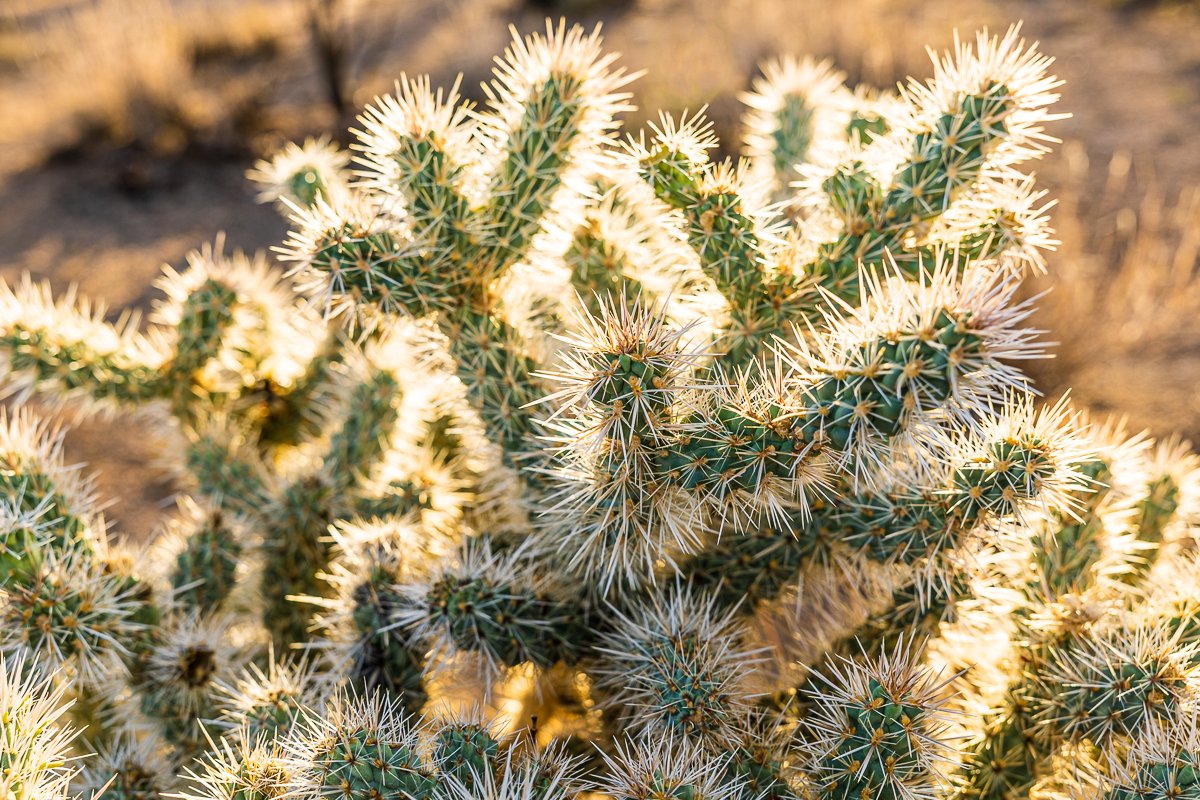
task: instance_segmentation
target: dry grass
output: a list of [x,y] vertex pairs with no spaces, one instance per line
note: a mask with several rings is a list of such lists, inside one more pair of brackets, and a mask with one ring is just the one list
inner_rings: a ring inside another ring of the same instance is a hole
[[215,62],[232,63],[274,57],[296,24],[292,3],[266,0],[235,4],[210,0],[183,5],[166,0],[95,0],[91,2],[51,3],[46,0],[17,0],[6,12],[6,35],[0,38],[0,59],[6,59],[11,79],[0,83],[0,106],[7,111],[0,119],[0,147],[5,147],[7,168],[26,166],[56,150],[134,145],[159,154],[177,153],[196,141],[223,135],[246,122],[263,101],[268,82],[265,77],[207,70]]
[[[1052,273],[1033,285],[1050,291],[1041,301],[1038,322],[1059,343],[1056,360],[1035,369],[1042,387],[1052,395],[1071,389],[1077,401],[1096,410],[1128,414],[1134,426],[1147,426],[1160,435],[1175,431],[1200,438],[1200,399],[1194,390],[1200,383],[1200,183],[1166,191],[1145,163],[1140,180],[1128,153],[1120,153],[1099,169],[1091,168],[1080,144],[1066,147],[1070,175],[1055,216],[1063,245],[1053,260]],[[1102,190],[1092,193],[1093,171],[1101,174]]]

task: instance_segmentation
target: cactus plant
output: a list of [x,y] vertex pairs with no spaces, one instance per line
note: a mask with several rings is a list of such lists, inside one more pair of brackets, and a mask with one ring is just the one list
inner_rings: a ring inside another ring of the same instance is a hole
[[934,60],[934,77],[892,93],[846,88],[830,65],[786,59],[768,64],[746,99],[744,160],[713,163],[714,136],[703,117],[668,117],[640,136],[617,135],[629,80],[595,34],[551,23],[544,35],[513,38],[478,109],[416,77],[361,113],[353,157],[324,139],[290,147],[251,174],[292,225],[277,261],[206,245],[160,281],[164,296],[145,326],[27,281],[0,291],[0,378],[15,400],[125,416],[160,433],[181,496],[155,544],[140,548],[111,535],[88,477],[65,464],[61,430],[27,406],[0,418],[0,798],[179,797],[193,800],[575,798],[594,792],[632,800],[744,800],[1194,796],[1200,602],[1195,560],[1200,468],[1184,444],[1151,440],[1034,395],[1021,363],[1045,355],[1019,286],[1052,240],[1041,192],[1022,166],[1047,148],[1056,80],[1018,33],[979,37]]

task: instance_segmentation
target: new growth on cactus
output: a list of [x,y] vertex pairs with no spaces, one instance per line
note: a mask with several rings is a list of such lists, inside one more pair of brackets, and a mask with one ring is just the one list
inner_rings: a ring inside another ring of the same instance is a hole
[[[1045,198],[1026,166],[1049,147],[1057,79],[1017,29],[962,42],[934,60],[933,77],[890,91],[846,88],[832,65],[786,57],[768,63],[747,94],[741,159],[713,160],[718,143],[703,115],[668,116],[638,135],[618,135],[631,81],[595,33],[550,22],[544,34],[514,37],[479,105],[406,75],[362,112],[348,153],[325,138],[291,146],[250,173],[292,228],[273,256],[228,252],[219,237],[161,279],[162,298],[145,324],[27,281],[0,289],[0,381],[15,405],[0,420],[0,799],[181,797],[187,800],[570,800],[598,794],[629,800],[871,800],[1195,797],[1200,461],[1178,440],[1159,442],[1035,393],[1022,365],[1047,354],[1019,285],[1053,244]],[[57,407],[126,416],[158,434],[180,496],[154,543],[140,549],[110,530],[89,477],[65,463]]]

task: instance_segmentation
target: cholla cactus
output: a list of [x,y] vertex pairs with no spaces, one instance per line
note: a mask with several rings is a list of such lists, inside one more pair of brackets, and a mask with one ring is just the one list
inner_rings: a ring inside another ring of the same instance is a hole
[[544,34],[514,39],[477,109],[422,78],[405,78],[361,115],[351,156],[324,139],[289,148],[251,173],[292,224],[277,267],[264,255],[227,254],[220,239],[166,274],[147,326],[26,282],[0,292],[0,372],[7,395],[135,419],[158,434],[182,495],[153,546],[134,551],[110,535],[89,481],[63,461],[60,429],[22,408],[0,418],[0,798],[65,798],[79,757],[75,789],[102,798],[173,796],[195,800],[573,800],[596,792],[632,800],[908,800],[1072,794],[1119,798],[1193,795],[1200,607],[1195,555],[1200,469],[1185,445],[1145,437],[1033,396],[1021,363],[1043,355],[1019,282],[1053,242],[1042,193],[1022,167],[1048,147],[1056,78],[1017,32],[976,39],[935,60],[934,78],[892,94],[845,87],[830,65],[779,59],[748,94],[743,161],[712,163],[715,138],[702,117],[673,118],[622,142],[616,133],[629,79],[594,34],[552,23]]
[[905,649],[909,644],[901,641],[892,652],[862,663],[847,662],[823,679],[827,686],[813,697],[816,707],[804,724],[813,731],[809,743],[813,774],[824,797],[933,797],[950,761],[950,738],[940,695],[952,678],[933,674],[917,666]]
[[63,704],[64,686],[55,686],[55,674],[33,672],[21,656],[11,660],[0,656],[0,797],[22,800],[66,798],[68,785],[75,770],[70,765],[70,744],[76,733],[68,726],[60,723],[67,709]]

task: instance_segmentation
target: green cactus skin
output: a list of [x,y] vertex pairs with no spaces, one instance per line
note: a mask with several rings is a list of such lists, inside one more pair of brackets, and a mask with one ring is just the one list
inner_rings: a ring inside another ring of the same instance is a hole
[[373,728],[366,726],[340,732],[321,744],[310,759],[319,779],[314,795],[325,800],[376,800],[380,798],[401,797],[425,800],[432,796],[437,781],[422,767],[420,758],[408,742],[391,740]]
[[347,489],[353,487],[358,479],[367,473],[363,465],[375,464],[384,452],[386,439],[398,420],[397,400],[401,394],[401,387],[395,375],[385,370],[372,370],[365,380],[354,387],[341,427],[334,435],[325,458],[325,471],[340,488]]
[[1061,725],[1065,738],[1086,738],[1102,746],[1117,738],[1137,735],[1156,720],[1168,720],[1176,710],[1187,684],[1186,676],[1178,672],[1169,659],[1154,659],[1147,663],[1121,662],[1095,670],[1087,679],[1091,686],[1068,686],[1055,700],[1056,714],[1065,717]]
[[838,800],[899,800],[907,795],[904,789],[906,782],[921,779],[926,766],[919,754],[924,748],[921,729],[925,710],[920,706],[909,702],[902,696],[896,697],[877,681],[871,680],[869,697],[862,704],[849,704],[845,709],[845,729],[842,741],[823,758],[817,769],[826,776],[821,796]]
[[824,549],[823,544],[834,537],[819,508],[809,522],[794,521],[790,526],[763,524],[750,529],[742,535],[724,536],[712,546],[705,548],[682,564],[681,569],[690,584],[713,595],[722,609],[742,604],[741,611],[750,614],[761,604],[775,600],[785,587],[795,582],[802,567],[818,556]]
[[[844,167],[825,183],[834,210],[841,214],[846,227],[840,239],[822,246],[817,260],[807,270],[820,286],[853,303],[859,299],[858,265],[880,265],[888,252],[901,265],[912,271],[922,261],[922,251],[905,248],[904,237],[920,231],[939,216],[977,180],[987,160],[989,148],[1006,136],[1005,116],[1014,108],[1007,86],[992,83],[981,92],[961,97],[954,111],[943,114],[930,129],[915,134],[907,160],[892,177],[890,187],[882,187],[860,169]],[[989,237],[979,236],[975,245],[981,249]],[[983,252],[972,252],[969,242],[966,252],[979,256]]]
[[234,309],[238,299],[236,291],[216,280],[209,279],[185,298],[176,332],[178,337],[174,358],[164,371],[163,380],[170,389],[174,411],[188,421],[196,407],[194,394],[203,391],[198,384],[199,374],[218,351],[234,322]]
[[1166,528],[1176,518],[1180,504],[1180,488],[1174,476],[1170,474],[1163,474],[1151,480],[1146,488],[1144,497],[1138,502],[1136,509],[1135,532],[1139,540],[1154,547],[1143,552],[1141,563],[1136,563],[1128,579],[1136,581],[1145,576],[1161,556],[1161,548]]
[[639,172],[663,202],[683,212],[687,222],[688,241],[700,256],[701,267],[729,303],[731,322],[728,332],[717,344],[727,363],[735,366],[749,363],[771,336],[782,331],[785,323],[801,316],[788,300],[801,294],[799,281],[784,273],[773,273],[766,270],[766,257],[756,221],[747,215],[743,200],[735,187],[724,181],[708,180],[704,172],[707,164],[696,165],[685,153],[661,144],[643,157],[639,164]]
[[30,579],[37,571],[41,563],[45,536],[28,525],[15,525],[0,533],[0,586],[12,581],[21,581]]
[[234,586],[238,566],[242,553],[242,543],[218,511],[207,516],[187,539],[184,550],[176,557],[171,579],[175,599],[186,608],[198,611],[212,611],[218,609],[228,597]]
[[327,585],[316,576],[329,563],[330,551],[327,532],[333,518],[330,510],[331,490],[322,480],[306,479],[290,486],[268,513],[266,524],[267,557],[261,584],[268,593],[264,610],[264,623],[280,647],[307,640],[311,623],[310,609],[287,598],[295,596],[321,596],[327,592]]
[[1200,758],[1195,752],[1181,751],[1173,760],[1145,763],[1138,768],[1130,784],[1114,786],[1103,795],[1104,800],[1165,800],[1172,797],[1181,800],[1195,800],[1200,797],[1200,770],[1197,763]]
[[795,166],[805,162],[814,137],[813,125],[815,112],[804,97],[793,94],[785,97],[783,107],[776,113],[777,125],[772,137],[774,143],[773,156],[773,169],[776,175],[784,176],[792,174]]
[[556,601],[522,587],[497,584],[485,577],[471,579],[448,575],[435,582],[430,588],[426,601],[431,627],[446,632],[457,647],[469,651],[485,650],[501,664],[512,666],[528,661],[548,667],[560,660],[574,660],[574,648],[570,625],[564,615],[566,611]]
[[724,780],[726,784],[736,787],[734,797],[740,800],[799,800],[799,796],[785,778],[783,765],[775,754],[767,747],[750,745],[738,747],[726,755],[727,759]]
[[697,736],[710,735],[728,724],[730,701],[724,682],[707,674],[708,660],[700,655],[704,650],[704,645],[695,634],[662,639],[652,645],[652,650],[649,654],[651,669],[647,677],[649,682],[659,688],[655,706],[670,729]]
[[523,338],[517,330],[494,314],[464,309],[444,322],[443,329],[450,341],[452,354],[457,358],[457,372],[478,407],[489,431],[504,448],[505,455],[511,459],[519,456],[526,451],[528,438],[533,428],[533,412],[528,406],[542,397],[539,383],[532,375],[540,366],[524,352]]
[[185,456],[186,464],[189,473],[198,485],[201,494],[214,500],[219,499],[233,510],[251,517],[271,504],[271,494],[261,465],[222,442],[210,437],[201,435],[188,446]]
[[595,317],[601,314],[600,301],[606,298],[612,299],[620,296],[623,291],[626,296],[649,297],[651,293],[641,283],[627,274],[631,266],[626,255],[617,245],[606,239],[596,225],[586,222],[575,233],[570,248],[563,258],[572,270],[571,281],[588,311]]
[[[1048,768],[1047,738],[1054,733],[1037,719],[1037,709],[1049,695],[1057,695],[1063,687],[1044,687],[1041,676],[1055,654],[1066,663],[1077,642],[1073,631],[1042,633],[1025,631],[1029,641],[1017,650],[1021,669],[1008,686],[1000,708],[986,718],[982,735],[967,744],[961,783],[955,796],[968,800],[1007,800],[1024,796]],[[1080,464],[1080,471],[1097,489],[1081,495],[1086,504],[1078,520],[1050,526],[1038,535],[1035,562],[1038,579],[1025,588],[1031,605],[1017,611],[1025,619],[1038,605],[1087,590],[1096,580],[1092,568],[1100,554],[1096,539],[1102,528],[1095,514],[1107,493],[1111,469],[1103,459],[1091,459]]]
[[393,589],[395,576],[380,567],[353,591],[353,622],[361,638],[350,680],[366,694],[380,690],[403,703],[404,709],[417,714],[425,705],[427,698],[423,683],[423,672],[420,656],[405,640],[399,631],[390,629],[392,614],[399,601]]
[[457,723],[444,726],[436,734],[434,748],[434,760],[440,772],[449,777],[465,788],[470,789],[495,780],[500,743],[484,725]]
[[10,623],[18,629],[23,640],[31,651],[54,653],[64,660],[86,658],[125,647],[124,643],[113,636],[138,632],[138,626],[130,619],[132,610],[122,595],[116,595],[120,603],[100,604],[90,587],[74,585],[80,578],[69,571],[43,568],[37,571],[27,583],[20,583],[9,587],[12,597]]
[[78,550],[86,555],[92,548],[86,534],[90,523],[74,509],[70,500],[55,485],[52,477],[31,464],[22,464],[19,454],[10,454],[0,458],[0,493],[14,504],[14,510],[23,515],[37,515],[32,522],[34,526],[18,524],[3,534],[0,543],[0,586],[10,579],[27,580],[36,572],[42,561],[44,548],[62,555],[69,550]]
[[139,361],[136,356],[119,351],[110,353],[96,351],[85,341],[62,343],[53,331],[34,329],[16,324],[0,333],[0,343],[14,371],[35,376],[36,381],[52,382],[67,392],[81,392],[97,400],[111,400],[121,404],[133,405],[159,398],[162,385],[157,368]]

